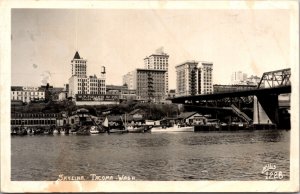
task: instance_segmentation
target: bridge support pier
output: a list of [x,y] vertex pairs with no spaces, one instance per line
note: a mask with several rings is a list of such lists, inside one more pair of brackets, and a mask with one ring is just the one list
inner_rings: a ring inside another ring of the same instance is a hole
[[278,114],[279,110],[278,99],[278,94],[263,94],[265,95],[260,95],[254,96],[253,123],[254,124],[274,124],[278,125],[279,123],[279,118]]

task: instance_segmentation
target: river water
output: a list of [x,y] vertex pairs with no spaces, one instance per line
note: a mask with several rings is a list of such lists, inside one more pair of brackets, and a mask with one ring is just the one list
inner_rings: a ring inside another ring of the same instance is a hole
[[46,136],[12,136],[11,175],[13,181],[51,181],[58,180],[60,176],[66,177],[71,176],[83,176],[85,180],[91,180],[94,175],[99,176],[100,180],[109,180],[104,178],[110,176],[115,180],[120,176],[125,176],[135,180],[149,180],[160,181],[183,180],[266,180],[266,175],[262,174],[263,167],[269,164],[276,165],[275,171],[282,172],[282,180],[288,180],[290,171],[289,167],[290,149],[290,131],[279,130],[277,131],[225,132],[195,133],[171,133],[119,134],[104,134],[85,136],[70,135],[66,136],[58,135]]

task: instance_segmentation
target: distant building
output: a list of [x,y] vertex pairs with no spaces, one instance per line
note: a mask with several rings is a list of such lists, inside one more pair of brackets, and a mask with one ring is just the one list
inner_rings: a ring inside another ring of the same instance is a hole
[[134,82],[133,77],[133,75],[134,71],[130,71],[132,72],[129,72],[125,75],[123,77],[123,85],[124,85],[126,84],[129,90],[130,89],[134,89],[133,86],[134,83],[132,82]]
[[237,72],[233,72],[231,77],[231,81],[232,85],[250,85],[257,86],[259,83],[261,78],[257,76],[253,75],[252,75],[248,77],[246,73],[244,73],[241,71],[235,71]]
[[127,85],[120,86],[114,85],[107,85],[106,88],[106,94],[108,95],[112,94],[114,95],[118,95],[120,100],[136,100],[138,99],[136,95],[136,90],[130,89],[129,90]]
[[246,79],[247,85],[253,85],[257,86],[259,83],[261,79],[261,78],[257,76],[252,75]]
[[74,100],[76,97],[76,95],[81,94],[101,95],[106,93],[106,86],[105,79],[106,81],[105,73],[106,75],[105,68],[106,67],[102,67],[102,70],[99,78],[95,75],[91,76],[87,76],[86,71],[87,66],[86,64],[87,60],[81,58],[77,50],[74,56],[75,57],[71,60],[72,70],[72,75],[69,79],[69,94],[68,96],[73,98]]
[[145,58],[144,59],[144,68],[146,69],[161,70],[165,70],[166,73],[165,78],[165,95],[167,95],[169,91],[169,83],[168,78],[169,80],[168,73],[168,69],[169,61],[168,63],[169,55],[165,53],[164,54],[163,48],[158,48],[155,53]]
[[163,101],[165,98],[165,70],[144,69],[136,69],[133,73],[133,81],[134,79],[133,85],[133,89],[137,90],[136,91],[136,94],[139,98],[143,100],[147,100],[157,102]]
[[176,69],[176,96],[184,96],[202,94],[206,94],[211,93],[213,92],[212,81],[212,73],[213,67],[212,69],[213,64],[209,62],[187,61],[185,62],[180,64],[175,67]]
[[239,84],[239,85],[244,83],[245,81],[246,83],[247,75],[248,74],[241,72],[243,71],[235,71],[237,72],[233,72],[231,76],[231,82],[234,86],[234,84]]
[[48,101],[52,100],[53,101],[60,101],[59,94],[60,96],[60,93],[64,91],[64,88],[62,87],[54,87],[50,85],[49,84],[48,82],[46,85],[42,85],[41,88],[45,90],[45,100]]
[[28,103],[28,102],[35,101],[44,101],[45,99],[45,89],[40,87],[35,87],[17,86],[12,86],[11,89],[11,100],[14,101],[20,101]]

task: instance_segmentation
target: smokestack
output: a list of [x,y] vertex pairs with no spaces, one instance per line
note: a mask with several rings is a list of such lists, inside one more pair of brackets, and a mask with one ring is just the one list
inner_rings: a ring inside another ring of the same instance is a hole
[[102,66],[101,69],[101,74],[105,74],[106,73],[105,66]]

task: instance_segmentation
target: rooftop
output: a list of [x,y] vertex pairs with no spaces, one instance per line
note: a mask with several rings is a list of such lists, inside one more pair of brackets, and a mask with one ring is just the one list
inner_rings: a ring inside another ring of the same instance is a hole
[[138,68],[135,70],[140,71],[147,71],[152,72],[150,71],[155,72],[166,72],[166,70],[150,69],[144,69]]
[[79,54],[77,50],[76,52],[73,59],[81,59]]

